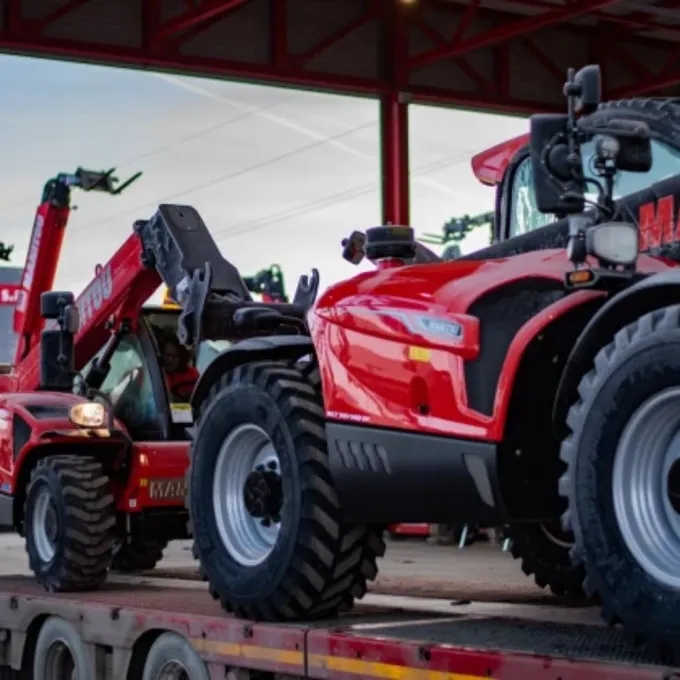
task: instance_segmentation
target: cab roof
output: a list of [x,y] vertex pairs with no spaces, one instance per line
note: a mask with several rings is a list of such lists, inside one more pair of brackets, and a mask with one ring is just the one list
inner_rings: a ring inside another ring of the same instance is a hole
[[481,183],[491,186],[495,186],[501,183],[504,173],[515,154],[521,149],[529,143],[529,134],[525,134],[505,141],[474,156],[471,161],[472,169],[475,176]]

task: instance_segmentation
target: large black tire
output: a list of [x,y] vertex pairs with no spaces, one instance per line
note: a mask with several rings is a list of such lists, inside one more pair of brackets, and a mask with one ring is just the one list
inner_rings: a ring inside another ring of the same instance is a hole
[[136,573],[154,569],[158,562],[162,560],[164,550],[169,542],[144,535],[133,534],[118,545],[114,552],[111,564],[111,570],[121,573]]
[[[109,489],[109,479],[99,462],[89,457],[60,455],[41,458],[32,472],[26,495],[24,518],[26,545],[30,567],[35,574],[37,581],[49,591],[83,591],[96,589],[104,582],[111,560],[114,543],[115,509],[114,500]],[[56,529],[48,531],[52,537],[53,553],[51,559],[40,549],[41,519],[44,515],[39,509],[49,500],[49,514],[55,521],[49,523]]]
[[521,560],[522,571],[528,576],[533,575],[536,586],[549,589],[554,595],[584,598],[583,583],[586,574],[583,565],[573,563],[570,554],[573,544],[569,537],[559,536],[555,528],[535,523],[523,523],[508,526],[505,531],[505,536],[511,540],[511,553],[514,558]]
[[[161,680],[165,678],[177,677],[183,680],[210,680],[210,676],[205,663],[198,654],[192,644],[183,636],[173,632],[164,632],[156,639],[150,649],[145,659],[142,680]],[[168,669],[173,667],[173,663],[179,672],[171,676]]]
[[[188,474],[188,506],[192,520],[195,556],[200,560],[202,577],[209,582],[210,592],[226,610],[242,617],[268,621],[301,620],[331,616],[351,608],[355,599],[365,595],[367,583],[377,575],[376,558],[385,553],[381,527],[345,524],[330,472],[318,371],[312,362],[297,366],[280,362],[259,362],[240,366],[224,375],[213,387],[200,410]],[[220,447],[230,433],[240,426],[251,423],[262,429],[274,444],[279,459],[284,502],[280,512],[280,530],[274,546],[264,561],[255,566],[244,566],[231,555],[220,536],[213,504],[213,483]]]
[[[615,508],[613,484],[616,458],[624,429],[640,406],[653,396],[680,385],[680,306],[672,306],[646,315],[617,333],[614,340],[598,353],[593,368],[579,383],[579,400],[570,408],[567,420],[571,433],[563,443],[560,455],[568,467],[560,482],[560,492],[568,501],[568,509],[564,517],[564,527],[574,533],[575,545],[572,556],[576,564],[583,564],[587,576],[583,587],[588,595],[600,595],[603,617],[609,624],[622,623],[635,642],[644,642],[669,663],[680,663],[680,590],[666,585],[646,571],[625,541]],[[640,456],[649,453],[641,446]]]

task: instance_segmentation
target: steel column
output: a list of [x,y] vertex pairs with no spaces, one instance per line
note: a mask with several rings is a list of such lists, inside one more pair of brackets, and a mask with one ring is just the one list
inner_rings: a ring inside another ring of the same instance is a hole
[[389,85],[389,90],[381,94],[379,102],[380,114],[381,175],[382,185],[382,220],[384,225],[388,223],[406,225],[410,223],[409,175],[408,96],[404,91],[408,84],[408,57],[407,22],[411,17],[410,6],[392,2],[382,2],[381,22],[382,26],[382,74]]
[[408,225],[410,220],[409,209],[409,151],[408,128],[408,104],[402,100],[398,92],[390,92],[380,98],[380,129],[382,181],[382,224]]

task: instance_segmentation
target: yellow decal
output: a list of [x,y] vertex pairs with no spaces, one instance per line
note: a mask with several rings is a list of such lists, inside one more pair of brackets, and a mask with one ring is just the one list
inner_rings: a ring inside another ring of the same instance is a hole
[[[364,677],[380,678],[386,680],[489,680],[489,676],[479,676],[453,672],[438,671],[407,666],[320,654],[308,654],[307,659],[308,667],[324,673],[333,672]],[[190,640],[197,652],[211,655],[271,662],[292,666],[304,666],[305,654],[301,651],[296,651],[194,638]]]
[[410,346],[409,349],[409,359],[414,361],[425,362],[429,362],[431,359],[431,349],[415,346]]

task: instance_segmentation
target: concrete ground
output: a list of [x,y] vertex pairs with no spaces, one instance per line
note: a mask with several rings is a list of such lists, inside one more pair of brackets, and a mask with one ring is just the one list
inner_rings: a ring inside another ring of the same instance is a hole
[[[555,603],[557,598],[536,586],[531,578],[522,573],[519,562],[497,546],[481,543],[462,549],[452,546],[427,545],[423,540],[388,542],[386,556],[379,561],[379,577],[370,589],[375,593],[385,594],[515,603]],[[190,542],[177,540],[168,547],[165,558],[149,576],[174,579],[197,580],[197,562],[191,557]],[[23,540],[12,534],[0,534],[0,575],[29,574]]]

